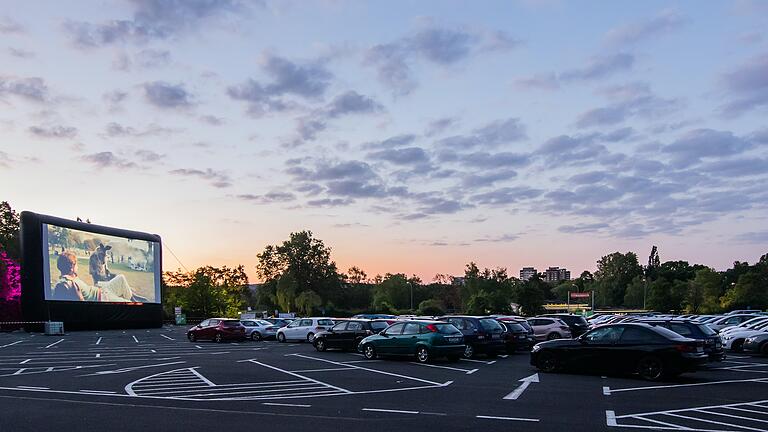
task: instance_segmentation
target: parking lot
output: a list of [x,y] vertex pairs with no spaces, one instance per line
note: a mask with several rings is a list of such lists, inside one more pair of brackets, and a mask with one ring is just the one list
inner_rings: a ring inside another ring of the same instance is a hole
[[358,429],[390,431],[394,428],[468,430],[488,429],[553,431],[638,429],[732,431],[768,431],[768,359],[734,354],[724,362],[712,364],[708,369],[683,376],[673,382],[651,383],[628,377],[539,373],[529,365],[529,355],[523,352],[490,360],[484,357],[452,363],[442,360],[423,366],[410,359],[366,360],[356,352],[318,352],[308,343],[281,344],[273,341],[232,343],[188,342],[183,328],[169,327],[163,329],[69,333],[61,337],[19,332],[0,334],[0,431],[78,430],[83,431],[158,429],[218,430],[235,427],[329,431]]

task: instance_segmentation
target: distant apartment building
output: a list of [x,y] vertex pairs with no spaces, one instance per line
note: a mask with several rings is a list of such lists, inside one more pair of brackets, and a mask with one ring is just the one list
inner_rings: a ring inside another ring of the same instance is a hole
[[520,270],[520,279],[524,281],[526,281],[538,273],[536,268],[530,267],[525,267]]
[[570,271],[564,268],[554,267],[549,267],[545,273],[545,282],[554,282],[567,281],[571,279]]

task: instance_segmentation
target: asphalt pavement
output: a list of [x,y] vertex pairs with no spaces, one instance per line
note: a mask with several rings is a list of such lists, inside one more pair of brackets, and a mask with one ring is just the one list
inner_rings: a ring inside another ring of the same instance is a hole
[[19,332],[0,333],[0,431],[90,431],[215,430],[242,428],[285,430],[337,431],[341,430],[390,431],[399,429],[441,431],[514,430],[527,431],[591,431],[631,429],[726,431],[768,431],[768,358],[732,354],[726,361],[712,364],[705,370],[681,376],[673,382],[651,383],[632,377],[538,373],[530,364],[527,352],[490,359],[483,356],[453,363],[443,360],[422,366],[411,359],[366,360],[357,353],[336,351],[318,352],[308,343],[251,342],[187,342],[184,328],[168,327],[162,329],[90,332],[72,332],[59,337]]

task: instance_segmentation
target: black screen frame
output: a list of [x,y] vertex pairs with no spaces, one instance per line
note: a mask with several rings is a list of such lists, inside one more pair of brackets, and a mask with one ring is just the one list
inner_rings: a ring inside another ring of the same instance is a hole
[[23,211],[20,216],[22,271],[21,277],[22,285],[21,299],[23,319],[28,322],[59,321],[64,323],[65,329],[78,330],[140,328],[157,328],[162,326],[163,313],[162,302],[163,289],[159,291],[160,298],[157,303],[110,303],[52,300],[45,300],[46,284],[44,266],[48,266],[47,257],[43,252],[43,225],[51,225],[93,233],[154,242],[158,243],[159,249],[157,266],[162,275],[162,241],[159,235],[75,221],[52,216]]

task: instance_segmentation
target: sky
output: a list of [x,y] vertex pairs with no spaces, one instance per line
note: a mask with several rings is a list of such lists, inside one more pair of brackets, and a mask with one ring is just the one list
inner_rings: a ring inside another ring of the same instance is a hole
[[0,17],[0,197],[17,209],[159,234],[164,239],[164,270],[242,264],[255,283],[258,252],[306,229],[332,248],[332,256],[342,272],[354,265],[372,275],[403,272],[431,281],[436,273],[460,276],[469,261],[488,268],[505,267],[515,276],[522,266],[569,268],[574,277],[608,253],[634,251],[642,264],[655,244],[663,261],[680,259],[724,270],[737,260],[755,262],[768,247],[768,1],[628,1],[596,2],[535,1],[365,1],[111,0],[74,2],[1,0]]

